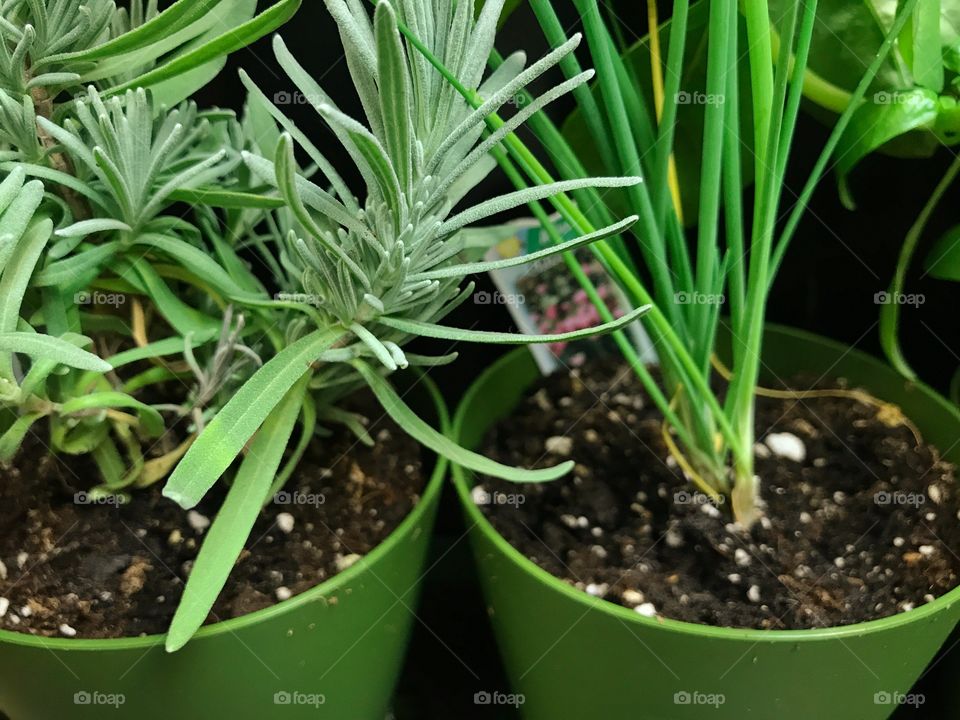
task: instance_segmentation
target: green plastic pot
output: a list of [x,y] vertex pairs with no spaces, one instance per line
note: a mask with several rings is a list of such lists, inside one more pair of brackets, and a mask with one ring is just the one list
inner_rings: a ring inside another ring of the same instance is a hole
[[[0,630],[0,710],[12,720],[64,720],[113,717],[142,720],[213,717],[235,720],[306,717],[334,720],[384,720],[400,670],[414,615],[420,582],[447,466],[439,459],[419,503],[386,540],[352,566],[310,590],[281,603],[249,615],[203,627],[185,648],[173,654],[165,653],[162,635],[102,640],[42,638]],[[430,399],[425,399],[431,414],[445,419],[446,412],[436,388],[426,380]]]
[[[580,718],[667,720],[694,718],[781,720],[872,720],[890,717],[898,702],[920,702],[909,690],[960,619],[960,588],[909,613],[844,627],[790,631],[731,629],[640,616],[636,612],[588,595],[539,568],[500,536],[471,499],[472,480],[459,468],[453,468],[453,479],[463,506],[492,624],[514,693],[522,695],[521,714],[529,720],[561,720]],[[872,357],[811,334],[770,326],[764,341],[764,365],[781,377],[804,371],[826,376],[842,376],[883,399],[900,405],[931,442],[946,450],[954,462],[960,461],[956,440],[960,435],[960,413],[931,390],[908,382]],[[453,436],[466,446],[476,448],[488,429],[511,411],[539,373],[528,352],[512,352],[486,371],[467,392],[455,419]]]

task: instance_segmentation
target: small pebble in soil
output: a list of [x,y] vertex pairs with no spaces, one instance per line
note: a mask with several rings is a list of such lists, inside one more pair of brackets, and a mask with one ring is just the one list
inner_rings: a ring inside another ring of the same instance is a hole
[[550,411],[553,407],[546,389],[542,389],[534,395],[534,400],[542,411]]
[[750,601],[755,603],[760,602],[761,598],[759,585],[752,585],[747,592],[747,596]]
[[489,501],[489,497],[487,492],[482,485],[478,484],[471,489],[471,498],[476,505],[486,505]]
[[766,444],[773,453],[778,456],[799,463],[804,461],[806,457],[806,447],[803,441],[794,434],[786,432],[780,433],[770,433],[765,439]]
[[741,575],[737,573],[731,573],[727,575],[727,580],[733,584],[739,584],[741,581]]
[[642,593],[632,589],[627,589],[622,592],[621,597],[624,603],[631,605],[638,605],[644,601],[644,596]]
[[16,558],[17,565],[19,569],[23,569],[23,568],[26,563],[29,556],[27,552],[19,552]]
[[359,554],[352,553],[347,555],[337,555],[335,559],[335,564],[338,572],[342,572],[350,567],[362,558]]
[[652,603],[646,602],[635,607],[634,610],[639,614],[646,617],[654,617],[656,614],[656,607]]
[[604,597],[609,589],[609,585],[606,583],[594,584],[596,583],[591,583],[586,586],[585,591],[592,596],[600,597]]
[[0,617],[4,616],[9,608],[10,602],[7,598],[0,597]]
[[275,594],[278,601],[284,601],[292,597],[293,593],[290,589],[284,586],[281,586],[275,589]]
[[6,567],[2,560],[0,560],[0,580],[6,580],[8,576],[8,572]]
[[572,438],[564,436],[551,436],[545,442],[545,449],[547,453],[563,456],[568,456],[572,453],[573,443]]
[[202,532],[210,526],[210,520],[209,518],[194,510],[190,510],[187,515],[187,519],[188,523],[194,531],[199,533]]
[[809,512],[804,511],[800,513],[799,518],[801,523],[807,524],[812,521],[812,517]]
[[928,557],[932,556],[935,552],[935,547],[930,545],[920,545],[918,550],[922,556]]
[[30,617],[33,612],[29,606],[25,605],[20,609],[20,615],[23,617]]
[[939,487],[935,484],[928,485],[927,493],[932,502],[936,504],[940,504],[943,498],[942,493]]
[[170,546],[175,546],[181,543],[183,539],[181,531],[179,529],[175,529],[170,532],[167,541]]
[[750,565],[752,561],[751,557],[748,552],[741,548],[737,548],[734,554],[734,558],[737,565],[744,567]]
[[283,511],[276,516],[276,523],[279,530],[285,534],[289,534],[293,531],[295,524],[295,519],[293,515]]
[[64,623],[59,626],[59,630],[61,634],[67,637],[74,637],[77,635],[77,631],[69,625]]
[[893,539],[893,545],[896,547],[901,547],[903,546],[905,542],[903,538],[898,536]]

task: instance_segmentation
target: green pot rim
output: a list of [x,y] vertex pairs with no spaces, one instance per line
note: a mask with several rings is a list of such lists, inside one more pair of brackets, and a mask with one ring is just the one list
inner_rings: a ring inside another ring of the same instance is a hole
[[[584,606],[584,611],[598,610],[616,617],[623,622],[710,639],[722,639],[766,643],[789,642],[811,642],[827,639],[838,639],[888,630],[928,619],[960,601],[960,586],[921,607],[889,617],[836,627],[792,630],[771,630],[719,627],[665,618],[648,618],[610,601],[592,596],[561,580],[537,565],[510,544],[493,526],[473,501],[470,492],[474,484],[460,466],[451,463],[452,480],[468,517],[492,544],[509,560],[548,588],[565,595]],[[468,389],[459,405],[453,421],[452,438],[460,443],[463,428],[475,399],[504,367],[516,362],[518,355],[530,352],[525,348],[520,348],[501,357],[481,374]],[[874,362],[881,362],[865,353],[814,334],[768,323],[767,328],[840,348]],[[928,399],[948,407],[960,422],[960,411],[931,389],[919,383],[913,383]]]
[[[386,539],[350,567],[308,590],[271,606],[236,618],[202,626],[191,639],[186,647],[203,639],[238,630],[251,625],[270,620],[334,593],[355,580],[399,545],[420,521],[444,486],[448,463],[446,458],[437,456],[437,462],[417,504]],[[166,633],[134,637],[95,639],[77,639],[46,637],[0,629],[0,645],[7,643],[56,651],[100,651],[142,649],[164,644]],[[435,406],[441,427],[449,426],[449,415],[442,397],[434,382],[426,375],[421,375],[421,381],[427,389],[427,394]]]

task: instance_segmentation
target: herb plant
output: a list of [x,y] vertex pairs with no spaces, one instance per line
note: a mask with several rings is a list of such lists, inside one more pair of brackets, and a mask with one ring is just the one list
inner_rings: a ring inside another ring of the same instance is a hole
[[[463,228],[507,210],[572,190],[623,187],[637,183],[637,178],[579,178],[544,184],[471,205],[464,199],[496,165],[491,157],[505,137],[546,104],[586,83],[593,75],[587,71],[545,92],[495,133],[484,136],[485,118],[574,50],[580,39],[575,37],[527,69],[519,53],[481,84],[503,2],[487,2],[475,19],[473,2],[378,2],[372,20],[359,2],[325,1],[338,25],[351,74],[366,116],[366,125],[344,114],[277,38],[274,45],[278,62],[350,156],[366,186],[366,197],[358,200],[321,150],[246,77],[253,123],[278,137],[273,149],[260,137],[243,155],[250,187],[233,198],[244,211],[234,225],[240,243],[258,250],[279,290],[268,309],[286,324],[282,345],[236,392],[199,435],[164,486],[164,494],[189,509],[239,460],[230,489],[198,556],[167,639],[168,651],[183,646],[205,619],[240,552],[263,504],[290,474],[309,441],[316,417],[346,420],[335,405],[348,392],[366,385],[403,430],[428,448],[479,472],[523,482],[551,480],[568,472],[573,463],[536,471],[510,468],[458,447],[413,412],[383,375],[413,366],[451,362],[455,356],[417,358],[402,349],[412,337],[508,344],[571,340],[621,328],[644,313],[643,307],[596,328],[545,336],[462,330],[439,322],[473,294],[473,283],[463,284],[466,275],[537,260],[624,232],[637,218],[629,217],[527,257],[493,262],[463,262]],[[417,40],[457,70],[473,97],[486,97],[473,109],[399,32],[398,19],[417,30]],[[295,146],[310,160],[309,171],[298,168]],[[271,197],[280,197],[283,207],[272,209]],[[241,306],[247,300],[238,293],[231,297]],[[267,115],[280,127],[271,132]],[[293,441],[299,418],[301,439]]]
[[[784,199],[784,182],[813,34],[817,2],[792,2],[775,24],[779,39],[778,54],[773,53],[768,2],[750,0],[742,6],[748,47],[740,46],[740,16],[736,3],[709,4],[707,76],[697,225],[689,237],[684,231],[671,188],[674,123],[681,95],[690,2],[674,2],[669,47],[662,69],[662,100],[656,104],[642,94],[621,58],[616,34],[605,22],[597,0],[573,0],[581,17],[598,79],[596,91],[584,86],[574,91],[603,163],[611,174],[629,173],[645,180],[623,190],[625,201],[640,219],[621,244],[600,242],[591,246],[635,304],[652,306],[643,321],[657,349],[662,379],[655,379],[623,332],[613,336],[666,420],[664,438],[687,477],[712,498],[730,497],[734,518],[747,527],[759,517],[754,459],[754,399],[759,378],[766,303],[772,282],[813,192],[877,72],[918,3],[906,1],[841,115],[804,187],[789,208]],[[595,192],[583,189],[551,198],[550,203],[574,229],[582,233],[607,224],[611,213]],[[510,135],[500,160],[517,186],[553,181],[553,176],[517,136]],[[562,177],[578,176],[584,168],[566,140],[545,114],[537,113],[529,122]],[[725,397],[714,392],[711,383],[715,366],[720,367],[715,351],[723,304],[729,304],[728,329],[734,350]],[[530,0],[549,43],[560,46],[566,39],[562,24],[549,0]],[[751,138],[756,149],[753,167],[755,181],[746,203],[743,196],[741,146],[744,135]],[[426,48],[420,50],[474,106],[480,103],[459,81],[458,73]],[[742,88],[731,69],[745,52],[749,56],[750,85]],[[586,277],[576,275],[602,317],[610,315]],[[568,79],[582,72],[576,57],[569,55],[559,64]],[[745,128],[739,111],[741,95],[750,98],[752,121]],[[543,206],[533,210],[556,240],[560,236]],[[487,123],[493,132],[504,121],[492,116]],[[644,271],[637,270],[632,250],[642,261]]]
[[[202,362],[221,325],[222,310],[209,303],[210,316],[188,308],[161,275],[171,274],[188,280],[194,259],[208,257],[196,244],[200,232],[188,222],[166,212],[183,190],[224,175],[241,160],[216,150],[222,144],[213,127],[228,124],[226,114],[207,121],[189,103],[168,111],[218,72],[229,53],[277,27],[295,10],[297,2],[281,2],[255,18],[256,2],[177,2],[161,13],[156,2],[136,2],[121,10],[112,1],[6,0],[0,4],[0,236],[0,294],[2,300],[0,460],[11,461],[30,435],[47,428],[46,447],[58,455],[89,455],[99,472],[92,495],[115,494],[162,479],[187,447],[169,447],[168,427],[196,410],[174,402],[167,417],[146,399],[160,384],[185,376],[161,358],[197,350]],[[157,343],[150,342],[150,320],[175,332]],[[120,315],[130,299],[131,322]]]

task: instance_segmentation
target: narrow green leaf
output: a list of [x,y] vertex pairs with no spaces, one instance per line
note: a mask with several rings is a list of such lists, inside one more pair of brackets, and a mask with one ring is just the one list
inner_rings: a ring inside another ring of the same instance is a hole
[[220,323],[215,319],[197,310],[184,302],[180,298],[167,284],[148,261],[141,258],[132,263],[129,270],[122,270],[121,275],[135,285],[141,287],[149,296],[160,313],[180,335],[185,336],[189,334],[201,335],[212,330],[219,331]]
[[408,189],[412,180],[412,142],[410,110],[412,103],[407,62],[397,27],[395,12],[389,2],[380,1],[376,6],[374,22],[378,63],[381,113],[385,121],[387,151],[397,172],[401,188]]
[[602,229],[545,249],[526,255],[495,261],[462,264],[416,274],[412,279],[418,280],[427,279],[438,279],[454,277],[462,277],[473,274],[512,267],[538,261],[544,258],[564,252],[568,252],[605,238],[618,235],[628,229],[638,220],[638,216],[633,215],[615,224]]
[[555,334],[531,335],[516,333],[477,331],[466,330],[412,320],[384,316],[378,317],[378,322],[407,334],[446,340],[466,341],[489,344],[503,344],[512,345],[550,343],[571,341],[608,333],[632,323],[650,310],[651,306],[643,306],[611,322],[580,330]]
[[69,287],[75,285],[92,272],[96,272],[110,261],[117,253],[121,246],[119,241],[112,241],[90,248],[70,257],[54,262],[37,272],[32,283],[38,287],[47,287],[54,286]]
[[[13,333],[18,325],[21,305],[32,275],[42,252],[52,233],[53,225],[48,218],[31,225],[12,252],[0,278],[0,333]],[[0,359],[0,377],[10,380],[14,380],[12,365],[9,357]]]
[[86,220],[75,223],[67,227],[57,230],[55,234],[59,237],[64,238],[85,237],[85,236],[97,233],[117,230],[130,232],[132,229],[129,225],[119,220],[104,218],[95,218],[97,219]]
[[464,467],[480,473],[520,483],[535,483],[555,480],[567,474],[574,466],[574,461],[567,461],[552,468],[532,470],[509,467],[461,447],[433,428],[413,412],[403,401],[390,384],[368,365],[360,360],[353,363],[390,417],[408,434],[423,445]]
[[316,330],[285,348],[258,370],[236,393],[205,429],[169,478],[163,491],[164,496],[187,508],[193,507],[223,474],[241,452],[246,444],[291,387],[310,370],[311,363],[340,339],[344,332],[333,330]]
[[246,291],[235,282],[229,275],[209,254],[190,244],[180,239],[152,233],[138,235],[134,244],[146,245],[160,251],[181,264],[185,269],[209,283],[228,296],[236,298],[241,298],[247,295]]
[[[15,196],[5,209],[2,215],[2,228],[0,234],[11,238],[12,242],[7,245],[0,254],[0,272],[5,268],[17,243],[27,230],[42,199],[44,190],[42,183],[38,181],[31,181],[17,188]],[[12,190],[15,185],[9,185],[6,190]]]
[[143,428],[149,436],[156,437],[163,434],[164,428],[164,422],[160,413],[154,408],[123,393],[110,391],[103,391],[69,399],[60,407],[60,414],[67,415],[92,410],[119,409],[131,409],[136,411],[142,423]]
[[285,203],[281,198],[251,193],[220,190],[208,188],[198,188],[191,190],[177,190],[169,195],[169,199],[194,205],[205,205],[211,207],[230,209],[273,209],[284,207]]
[[30,413],[18,417],[10,427],[0,437],[0,462],[8,462],[12,460],[21,446],[24,439],[32,426],[45,415],[41,413]]
[[32,358],[54,360],[65,366],[97,372],[107,372],[112,369],[111,365],[95,355],[79,348],[75,345],[59,338],[30,332],[2,332],[0,336],[0,352],[26,355]]
[[303,402],[306,380],[305,376],[288,390],[278,405],[272,410],[253,440],[226,497],[209,530],[197,557],[171,624],[166,640],[166,652],[174,652],[184,646],[203,623],[227,580],[246,542],[268,494],[292,434]]
[[536,201],[584,188],[613,188],[633,186],[643,181],[638,177],[596,177],[565,181],[560,181],[532,187],[506,194],[479,204],[460,213],[447,220],[438,231],[442,235],[448,235],[466,226],[505,211]]

